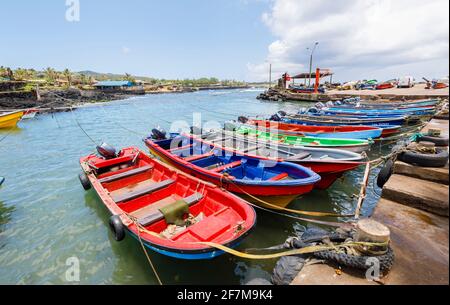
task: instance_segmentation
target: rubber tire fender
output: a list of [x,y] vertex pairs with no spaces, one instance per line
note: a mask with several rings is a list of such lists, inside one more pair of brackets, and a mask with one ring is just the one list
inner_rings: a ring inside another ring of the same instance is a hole
[[418,137],[417,141],[422,141],[431,142],[435,144],[437,146],[449,146],[449,138],[445,137],[435,137],[422,135]]
[[393,173],[394,165],[394,163],[392,159],[389,159],[379,173],[377,177],[377,186],[381,188],[383,188]]
[[81,184],[85,191],[89,190],[91,187],[91,185],[89,180],[85,173],[80,173],[78,177]]
[[123,224],[121,220],[119,215],[114,215],[110,217],[109,221],[109,225],[114,238],[117,241],[122,241],[125,237],[125,229]]
[[378,256],[355,256],[342,253],[338,253],[334,251],[323,251],[314,253],[314,256],[317,258],[335,262],[340,265],[344,266],[364,270],[366,270],[371,266],[366,264],[369,258],[374,258],[378,259],[380,266],[380,271],[384,272],[389,270],[392,268],[395,258],[394,252],[390,246],[386,253],[382,255]]
[[274,268],[272,277],[271,282],[275,285],[289,285],[294,279],[297,275],[302,269],[306,261],[300,256],[284,256],[279,259],[276,264]]
[[409,164],[416,165],[424,167],[435,167],[437,168],[446,166],[448,162],[449,155],[446,149],[442,149],[436,148],[436,154],[424,154],[412,151],[407,151],[403,153],[398,156],[398,160]]

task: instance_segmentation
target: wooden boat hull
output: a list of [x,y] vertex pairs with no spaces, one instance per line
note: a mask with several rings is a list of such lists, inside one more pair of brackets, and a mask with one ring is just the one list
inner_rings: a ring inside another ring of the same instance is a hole
[[339,105],[340,108],[344,107],[345,108],[378,109],[393,109],[391,110],[399,109],[418,108],[429,107],[433,107],[439,105],[439,100],[434,99],[432,100],[428,100],[409,102],[394,102],[390,103],[380,102],[358,102],[358,105],[352,104],[345,104]]
[[[315,183],[320,181],[320,176],[309,169],[291,163],[271,160],[267,158],[258,158],[244,154],[238,154],[235,152],[215,147],[213,151],[220,150],[222,155],[230,156],[237,160],[246,160],[247,165],[250,159],[252,163],[259,163],[258,168],[278,171],[282,172],[281,168],[293,175],[292,179],[285,181],[266,180],[260,179],[234,178],[235,174],[231,171],[226,180],[223,175],[185,160],[182,153],[175,154],[162,147],[174,141],[192,141],[191,137],[182,135],[181,137],[172,138],[160,141],[155,141],[151,139],[146,139],[145,142],[151,153],[167,163],[190,175],[211,183],[218,185],[223,188],[240,196],[244,196],[259,205],[264,205],[263,202],[267,202],[272,205],[284,207],[297,197],[312,191]],[[294,178],[298,176],[304,176],[301,178]],[[202,143],[202,148],[207,146]]]
[[328,114],[351,115],[363,115],[372,116],[374,115],[382,117],[386,117],[398,115],[429,115],[435,113],[435,108],[433,107],[413,108],[405,109],[389,110],[375,109],[343,108],[333,107],[331,108],[327,108],[321,109],[322,112]]
[[263,132],[259,130],[251,128],[239,128],[237,131],[238,134],[253,136],[267,141],[300,147],[319,148],[340,149],[350,151],[350,152],[361,153],[370,149],[372,141],[356,139],[335,139],[315,137],[307,137],[291,135],[273,134],[269,132]]
[[[119,217],[129,235],[141,241],[148,248],[161,254],[175,258],[192,260],[209,259],[219,256],[224,253],[213,247],[207,246],[201,242],[213,242],[233,248],[238,245],[250,232],[256,223],[256,214],[253,208],[242,199],[215,186],[190,176],[149,157],[135,147],[122,149],[120,157],[103,160],[93,155],[81,158],[80,163],[90,183],[110,213]],[[194,197],[195,200],[190,199],[189,212],[195,215],[205,212],[203,218],[196,223],[192,224],[169,238],[164,237],[160,234],[168,225],[160,209],[168,205],[174,200],[179,201],[184,197]],[[151,190],[142,191],[142,185],[148,181],[155,182],[151,185]],[[156,185],[168,181],[164,179],[170,179],[164,187]],[[145,229],[138,229],[137,222]],[[239,230],[232,226],[239,225]],[[139,194],[134,193],[140,188]],[[161,214],[160,218],[154,217]]]
[[348,118],[327,116],[294,115],[290,116],[283,117],[284,122],[297,124],[310,125],[314,125],[318,126],[322,125],[329,126],[351,125],[364,126],[373,126],[381,128],[387,126],[395,126],[402,125],[406,123],[406,117],[396,118],[388,118],[366,119]]
[[331,126],[319,125],[321,126],[310,125],[292,124],[274,121],[256,120],[251,120],[246,123],[255,128],[265,131],[269,131],[272,133],[277,133],[282,134],[326,138],[349,139],[375,139],[380,137],[383,131],[379,128],[370,126]]
[[19,111],[17,112],[2,114],[0,114],[0,129],[7,128],[12,128],[16,127],[18,122],[19,122],[23,115],[23,111]]
[[346,151],[330,149],[310,148],[302,148],[267,142],[260,139],[254,140],[225,131],[223,132],[211,133],[202,136],[203,141],[231,149],[236,150],[241,153],[245,153],[254,157],[267,157],[275,159],[281,159],[285,161],[294,163],[309,168],[321,176],[322,179],[314,185],[314,188],[322,190],[329,187],[340,177],[346,172],[354,169],[364,164],[362,155]]
[[31,110],[25,111],[23,116],[22,119],[33,119],[35,117],[38,112],[38,110],[32,109]]

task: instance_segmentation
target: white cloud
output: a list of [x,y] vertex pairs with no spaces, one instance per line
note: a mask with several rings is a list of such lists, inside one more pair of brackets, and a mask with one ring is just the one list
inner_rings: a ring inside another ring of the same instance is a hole
[[122,51],[123,54],[126,55],[130,53],[131,51],[131,49],[125,46],[123,46],[121,51]]
[[[294,73],[304,70],[309,60],[309,54],[306,48],[312,46],[316,40],[320,42],[314,57],[314,63],[323,68],[331,68],[336,71],[338,79],[344,79],[368,77],[390,78],[398,75],[387,75],[396,71],[394,67],[400,67],[398,72],[421,76],[437,73],[436,78],[448,73],[449,31],[449,0],[342,0],[338,1],[326,0],[275,0],[270,11],[263,14],[262,20],[277,39],[268,47],[267,61],[273,64],[275,73],[287,71]],[[268,77],[260,73],[266,64],[248,64],[249,78],[257,80],[264,80]],[[429,66],[423,64],[429,62]]]

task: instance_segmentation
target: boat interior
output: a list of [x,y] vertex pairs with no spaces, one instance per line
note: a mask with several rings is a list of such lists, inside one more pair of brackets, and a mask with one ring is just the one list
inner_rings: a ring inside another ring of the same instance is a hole
[[215,173],[226,174],[240,180],[247,181],[275,181],[299,179],[308,177],[308,174],[303,171],[291,167],[285,164],[272,160],[263,160],[244,156],[243,154],[232,150],[225,150],[218,146],[185,136],[182,136],[171,139],[162,140],[156,142],[159,146],[170,153],[175,155],[192,164]]
[[[232,224],[242,221],[245,217],[244,212],[238,205],[231,202],[226,205],[216,192],[206,189],[205,185],[196,180],[192,180],[165,167],[142,154],[137,156],[127,155],[109,160],[104,160],[99,157],[91,157],[89,163],[95,168],[98,180],[114,201],[122,210],[131,216],[135,217],[138,223],[147,229],[173,241],[211,241],[224,235],[228,235]],[[169,225],[176,225],[171,232],[167,232]]]

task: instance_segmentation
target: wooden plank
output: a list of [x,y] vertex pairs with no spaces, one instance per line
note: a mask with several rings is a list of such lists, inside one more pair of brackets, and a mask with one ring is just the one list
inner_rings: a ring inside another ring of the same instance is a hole
[[[141,216],[138,220],[139,224],[143,226],[148,226],[160,220],[164,219],[164,215],[160,211],[159,209],[170,204],[174,203],[174,201],[166,202],[169,200],[165,200],[162,205],[160,201],[159,204],[152,204],[138,211]],[[182,199],[190,206],[200,201],[203,197],[203,195],[199,193],[195,193],[190,196]],[[171,196],[168,197],[171,198]]]
[[118,203],[134,199],[143,195],[151,193],[166,187],[174,183],[175,181],[171,179],[167,179],[160,182],[155,183],[154,181],[145,181],[137,184],[132,187],[127,187],[111,192],[111,196],[114,201]]
[[100,179],[99,180],[100,183],[107,183],[118,180],[124,178],[139,174],[147,171],[153,168],[153,166],[147,165],[149,166],[145,166],[131,170],[114,175],[110,176]]
[[216,168],[212,169],[212,171],[217,172],[221,172],[225,170],[225,169],[229,169],[234,168],[241,165],[242,163],[242,161],[240,160],[236,161],[231,163],[225,164]]

